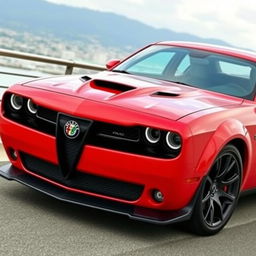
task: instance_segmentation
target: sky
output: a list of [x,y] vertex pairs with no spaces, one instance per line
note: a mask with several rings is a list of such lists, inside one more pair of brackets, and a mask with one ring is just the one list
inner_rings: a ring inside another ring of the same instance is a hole
[[135,19],[154,27],[171,29],[175,31],[188,33],[207,38],[211,38],[222,39],[236,47],[252,49],[256,51],[256,4],[255,0],[168,0],[48,0],[46,1],[80,7],[85,7],[90,9],[117,13],[133,19]]

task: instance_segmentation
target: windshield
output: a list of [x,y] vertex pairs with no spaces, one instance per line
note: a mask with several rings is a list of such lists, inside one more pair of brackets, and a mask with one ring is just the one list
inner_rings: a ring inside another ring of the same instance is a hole
[[212,91],[247,99],[253,99],[254,95],[256,79],[256,70],[255,63],[245,60],[205,51],[191,49],[178,47],[174,47],[162,45],[153,45],[139,52],[116,67],[113,71],[148,77],[175,82]]

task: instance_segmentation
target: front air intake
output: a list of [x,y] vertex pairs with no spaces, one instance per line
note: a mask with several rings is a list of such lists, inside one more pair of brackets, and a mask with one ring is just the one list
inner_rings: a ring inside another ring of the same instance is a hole
[[143,185],[128,182],[105,177],[92,174],[76,170],[69,179],[64,179],[59,167],[59,166],[44,160],[28,154],[20,152],[22,162],[26,169],[35,174],[53,181],[65,186],[76,189],[93,193],[129,201],[134,201],[139,199],[143,191],[144,187]]
[[130,86],[123,84],[116,83],[102,80],[94,80],[90,82],[90,86],[95,89],[106,91],[114,93],[120,93],[135,89],[135,87]]

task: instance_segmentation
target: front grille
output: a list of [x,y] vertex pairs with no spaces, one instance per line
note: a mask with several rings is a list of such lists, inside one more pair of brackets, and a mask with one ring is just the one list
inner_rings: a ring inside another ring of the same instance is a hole
[[23,164],[27,170],[44,177],[57,182],[63,185],[73,188],[79,189],[84,191],[91,192],[120,199],[131,201],[137,200],[141,195],[143,191],[144,187],[141,185],[130,183],[112,179],[94,175],[78,171],[74,172],[72,176],[68,180],[64,179],[61,171],[59,166],[38,158],[25,153],[20,153]]

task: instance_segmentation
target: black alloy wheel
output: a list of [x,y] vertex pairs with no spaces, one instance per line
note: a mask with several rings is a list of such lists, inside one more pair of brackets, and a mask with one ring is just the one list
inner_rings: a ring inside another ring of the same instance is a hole
[[193,232],[200,235],[213,235],[219,232],[226,224],[232,215],[238,200],[242,176],[242,161],[241,156],[237,148],[232,145],[227,145],[219,154],[215,160],[208,174],[203,181],[190,223]]

